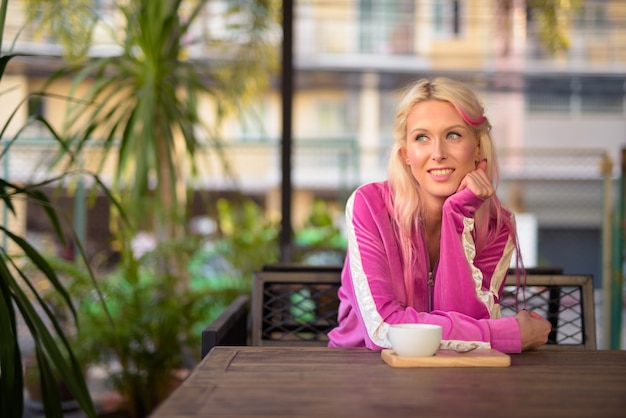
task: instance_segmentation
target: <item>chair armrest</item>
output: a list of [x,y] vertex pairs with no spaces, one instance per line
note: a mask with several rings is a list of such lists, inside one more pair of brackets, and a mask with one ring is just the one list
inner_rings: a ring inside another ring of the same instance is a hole
[[248,337],[248,316],[250,297],[243,295],[236,298],[227,308],[224,312],[212,322],[202,331],[201,350],[201,358],[204,358],[213,347],[217,345],[247,345]]

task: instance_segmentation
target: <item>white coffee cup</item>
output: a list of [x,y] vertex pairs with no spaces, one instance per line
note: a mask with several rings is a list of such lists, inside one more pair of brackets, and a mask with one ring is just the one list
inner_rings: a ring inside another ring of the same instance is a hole
[[433,356],[439,348],[442,338],[442,326],[431,324],[407,323],[403,324],[393,324],[389,326],[388,337],[393,349],[398,356],[405,357],[426,357]]

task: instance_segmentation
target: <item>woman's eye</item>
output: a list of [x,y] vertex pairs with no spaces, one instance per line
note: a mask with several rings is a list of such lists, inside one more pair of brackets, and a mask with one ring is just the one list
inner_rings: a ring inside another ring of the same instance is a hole
[[425,135],[417,135],[415,139],[415,141],[420,142],[424,142],[428,140],[428,137]]
[[451,132],[447,134],[447,139],[457,139],[461,138],[461,135],[459,133],[453,132]]

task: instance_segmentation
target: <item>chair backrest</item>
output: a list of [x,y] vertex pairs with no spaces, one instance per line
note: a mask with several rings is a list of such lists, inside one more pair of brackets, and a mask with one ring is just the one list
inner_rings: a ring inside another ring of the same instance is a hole
[[517,309],[525,308],[539,313],[552,323],[552,331],[549,336],[548,341],[542,348],[547,349],[563,349],[576,348],[597,349],[593,281],[593,275],[545,274],[527,274],[526,287],[516,291],[517,276],[509,274],[507,278],[506,285],[500,300],[502,315],[507,316],[515,315]]
[[[337,293],[341,283],[342,265],[320,266],[288,264],[265,265],[262,271],[254,273],[251,304],[248,319],[247,298],[241,298],[203,332],[203,357],[213,345],[249,344],[259,346],[325,346],[328,342],[327,333],[338,324],[337,318],[339,303]],[[526,287],[516,292],[516,275],[509,274],[500,303],[503,316],[510,316],[525,307],[541,314],[552,323],[553,329],[545,349],[596,348],[593,279],[591,275],[535,274],[527,275]],[[246,341],[246,331],[250,331]]]
[[249,344],[248,331],[248,322],[250,298],[246,295],[241,295],[234,300],[226,309],[201,332],[201,358],[204,358],[213,347],[218,345],[244,346]]
[[337,293],[341,283],[341,265],[319,265],[278,264],[265,266],[262,270],[253,274],[251,313],[252,320],[251,335],[251,344],[261,346],[281,345],[302,346],[326,346],[328,342],[327,333],[338,325],[337,319],[339,303]]

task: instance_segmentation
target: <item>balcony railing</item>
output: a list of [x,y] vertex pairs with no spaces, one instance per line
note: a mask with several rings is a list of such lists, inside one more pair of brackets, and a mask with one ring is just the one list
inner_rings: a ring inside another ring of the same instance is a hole
[[[408,63],[412,60],[423,63],[424,69],[434,64],[430,55],[440,40],[481,43],[471,54],[481,53],[484,66],[500,52],[492,44],[499,41],[500,35],[469,37],[479,29],[492,24],[497,15],[489,6],[470,11],[458,10],[458,19],[453,19],[449,13],[436,12],[436,3],[416,8],[411,1],[393,0],[367,9],[358,1],[346,3],[325,1],[295,2],[294,19],[296,61],[302,65],[329,65],[336,60],[341,64],[351,63],[354,68],[362,68],[363,64]],[[568,34],[572,47],[556,62],[543,46],[538,35],[539,25],[534,21],[526,22],[524,38],[515,40],[525,46],[521,49],[527,64],[525,68],[541,71],[552,68],[552,62],[562,70],[573,64],[603,71],[622,71],[626,60],[626,33],[623,29],[626,22],[626,8],[612,6],[607,2],[590,2],[594,10],[587,11],[585,16],[577,17]],[[5,50],[19,33],[16,50],[30,53],[59,54],[61,50],[51,38],[37,36],[35,23],[25,27],[21,2],[11,2],[5,35]],[[121,25],[121,16],[110,2],[101,2],[95,10],[100,19],[95,30],[93,54],[113,54],[118,50],[110,29]],[[206,20],[192,28],[192,36],[205,33],[209,29],[214,35],[224,24],[214,10],[206,13]],[[192,56],[205,57],[211,54],[208,45],[197,44],[189,51]],[[385,56],[392,61],[371,58]],[[215,9],[220,2],[210,2]],[[280,42],[280,36],[275,36],[276,41]],[[461,47],[457,54],[466,50]]]

